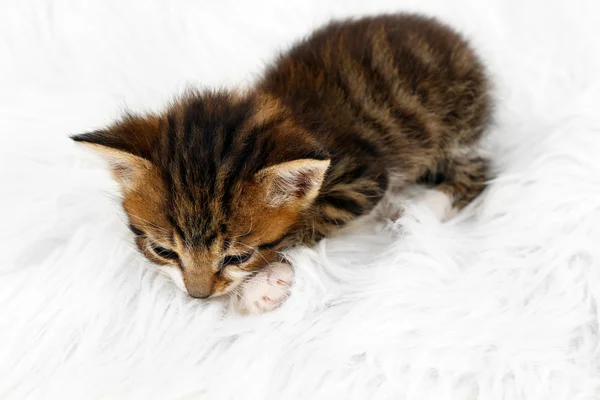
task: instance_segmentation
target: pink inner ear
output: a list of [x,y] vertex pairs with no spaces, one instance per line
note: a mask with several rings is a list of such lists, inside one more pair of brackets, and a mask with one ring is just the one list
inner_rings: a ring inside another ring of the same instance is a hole
[[329,160],[300,159],[280,164],[266,168],[258,174],[259,179],[267,184],[268,190],[267,201],[273,206],[277,206],[292,200],[312,200],[318,193],[323,181],[325,173],[330,164]]
[[307,170],[309,171],[301,171],[296,175],[292,178],[292,182],[290,182],[290,194],[298,197],[306,195],[314,185],[313,183],[315,180],[315,171]]
[[140,177],[136,175],[136,171],[140,169],[140,167],[135,165],[136,164],[132,160],[128,160],[124,158],[113,158],[109,160],[109,165],[112,171],[113,175],[122,185],[130,187],[135,184],[135,180]]
[[104,158],[108,163],[109,167],[114,178],[121,186],[125,190],[129,190],[133,188],[139,183],[139,179],[151,169],[151,163],[147,160],[124,151],[92,143],[80,142],[84,145],[88,147]]

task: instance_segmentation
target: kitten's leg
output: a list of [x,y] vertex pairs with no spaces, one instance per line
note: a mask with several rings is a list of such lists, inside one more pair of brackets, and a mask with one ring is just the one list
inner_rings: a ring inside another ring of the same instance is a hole
[[437,216],[443,221],[453,218],[457,213],[474,199],[482,192],[486,185],[486,178],[489,164],[488,160],[481,156],[478,152],[473,149],[453,152],[440,166],[438,172],[444,175],[444,180],[438,185],[426,192],[423,199]]
[[283,263],[273,263],[265,267],[243,284],[241,291],[241,297],[237,302],[236,306],[241,313],[248,314],[258,314],[271,311],[280,306],[288,296],[293,282],[294,274],[293,270],[289,264]]

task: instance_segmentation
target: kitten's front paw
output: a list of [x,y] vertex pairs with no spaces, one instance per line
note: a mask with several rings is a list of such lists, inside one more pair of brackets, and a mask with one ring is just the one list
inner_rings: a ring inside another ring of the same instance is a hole
[[293,282],[294,274],[293,270],[290,265],[283,263],[273,263],[264,268],[246,282],[243,287],[241,293],[241,297],[238,301],[237,306],[240,312],[247,314],[258,314],[268,312],[275,309],[283,303],[289,294]]

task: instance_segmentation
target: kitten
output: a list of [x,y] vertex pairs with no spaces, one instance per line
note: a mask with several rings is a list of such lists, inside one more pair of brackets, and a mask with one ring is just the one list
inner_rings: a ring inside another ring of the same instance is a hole
[[313,244],[358,217],[369,213],[380,203],[387,191],[397,191],[417,183],[437,184],[428,199],[446,217],[465,206],[481,192],[485,185],[487,162],[475,150],[488,121],[490,106],[487,80],[481,64],[463,38],[436,20],[415,15],[395,14],[330,23],[282,54],[249,91],[208,91],[185,95],[160,115],[130,115],[105,129],[74,136],[74,141],[86,143],[105,157],[123,192],[123,204],[139,249],[152,261],[165,267],[182,289],[194,297],[207,298],[233,292],[240,297],[239,309],[252,313],[272,310],[284,300],[294,277],[291,268],[281,260],[280,251],[295,246]]

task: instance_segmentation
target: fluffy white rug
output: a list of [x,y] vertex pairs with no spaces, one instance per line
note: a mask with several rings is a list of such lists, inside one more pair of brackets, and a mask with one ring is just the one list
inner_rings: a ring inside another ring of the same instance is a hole
[[[599,327],[600,269],[600,6],[598,2],[422,0],[219,2],[163,1],[30,1],[1,2],[0,17],[0,316],[0,398],[5,399],[289,399],[598,399],[600,395]],[[280,50],[330,17],[415,9],[440,17],[470,36],[488,65],[497,89],[497,121],[488,141],[498,176],[478,202],[450,223],[440,225],[422,205],[413,205],[398,227],[373,226],[292,254],[298,276],[290,300],[273,314],[244,318],[228,315],[220,302],[207,303],[186,298],[164,277],[152,272],[132,247],[113,185],[100,160],[76,147],[66,136],[107,124],[124,109],[155,110],[189,85],[245,85]]]

